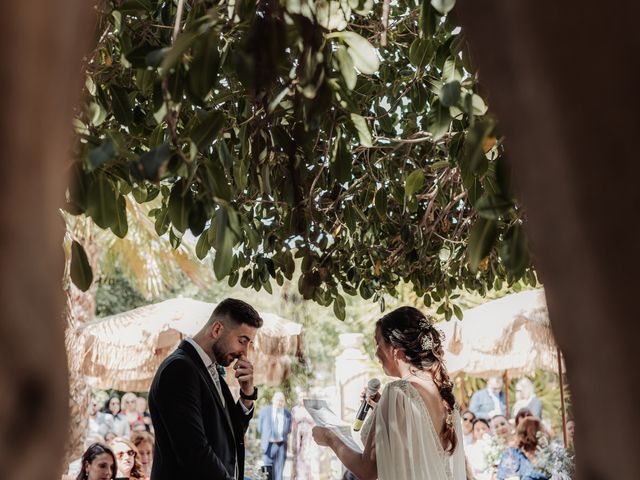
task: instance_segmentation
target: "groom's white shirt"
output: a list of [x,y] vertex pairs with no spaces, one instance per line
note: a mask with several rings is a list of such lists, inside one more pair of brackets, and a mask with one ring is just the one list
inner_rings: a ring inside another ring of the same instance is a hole
[[[225,401],[221,390],[219,386],[221,381],[223,381],[219,376],[215,368],[210,368],[213,364],[211,359],[198,343],[190,337],[186,337],[185,340],[192,345],[198,354],[216,386],[217,393],[221,400],[223,405],[225,405]],[[253,409],[253,405],[250,410],[245,406],[243,402],[239,402],[245,414],[250,414]]]

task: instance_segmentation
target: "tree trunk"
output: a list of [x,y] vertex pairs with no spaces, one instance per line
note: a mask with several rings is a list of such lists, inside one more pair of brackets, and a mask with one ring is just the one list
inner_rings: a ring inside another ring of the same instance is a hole
[[640,43],[636,24],[640,14],[640,4],[627,2],[610,7],[598,2],[516,1],[511,0],[459,1],[457,8],[484,86],[489,91],[489,103],[497,114],[528,218],[529,232],[536,265],[546,289],[553,330],[565,356],[577,428],[576,443],[579,479],[636,479],[640,470],[640,457],[637,453],[637,433],[640,428],[640,410],[637,404],[640,375],[637,352],[640,329],[637,310],[640,235],[636,223],[640,198],[637,129],[640,106],[637,84]]
[[72,108],[78,98],[81,84],[81,58],[87,47],[91,31],[91,3],[81,0],[52,1],[35,0],[28,2],[4,2],[0,21],[0,42],[3,46],[3,60],[0,72],[0,96],[2,107],[0,114],[0,230],[3,244],[0,250],[0,303],[4,309],[0,322],[0,478],[14,480],[59,478],[64,449],[68,412],[67,373],[64,346],[63,296],[61,286],[63,224],[55,208],[62,204],[72,133]]

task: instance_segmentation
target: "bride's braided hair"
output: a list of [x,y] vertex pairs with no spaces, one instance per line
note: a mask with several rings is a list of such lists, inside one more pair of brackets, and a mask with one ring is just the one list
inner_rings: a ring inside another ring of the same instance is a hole
[[443,360],[444,350],[442,345],[443,339],[438,330],[433,326],[433,322],[417,309],[412,307],[400,307],[379,319],[376,326],[385,342],[403,351],[408,362],[417,369],[430,372],[434,382],[444,402],[447,414],[439,436],[447,446],[446,451],[451,454],[455,450],[458,441],[453,424],[453,412],[456,405],[456,401],[453,392],[453,385]]

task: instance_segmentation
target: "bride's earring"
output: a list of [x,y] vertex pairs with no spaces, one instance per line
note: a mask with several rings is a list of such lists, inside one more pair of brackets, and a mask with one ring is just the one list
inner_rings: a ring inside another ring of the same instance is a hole
[[393,356],[394,360],[397,360],[397,350],[394,350],[393,352]]

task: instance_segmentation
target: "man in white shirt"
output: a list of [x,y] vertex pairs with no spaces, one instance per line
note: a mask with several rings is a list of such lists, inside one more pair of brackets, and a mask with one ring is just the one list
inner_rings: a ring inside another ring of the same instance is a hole
[[[245,302],[233,299],[226,299],[217,305],[209,320],[194,337],[185,339],[179,346],[160,366],[154,378],[149,395],[149,406],[156,437],[153,465],[151,475],[151,480],[192,480],[210,478],[225,480],[242,480],[244,472],[244,435],[253,414],[253,402],[257,397],[257,389],[253,384],[253,367],[247,359],[247,351],[263,321],[255,310]],[[235,376],[240,386],[240,399],[235,402],[221,373],[234,361]]]

